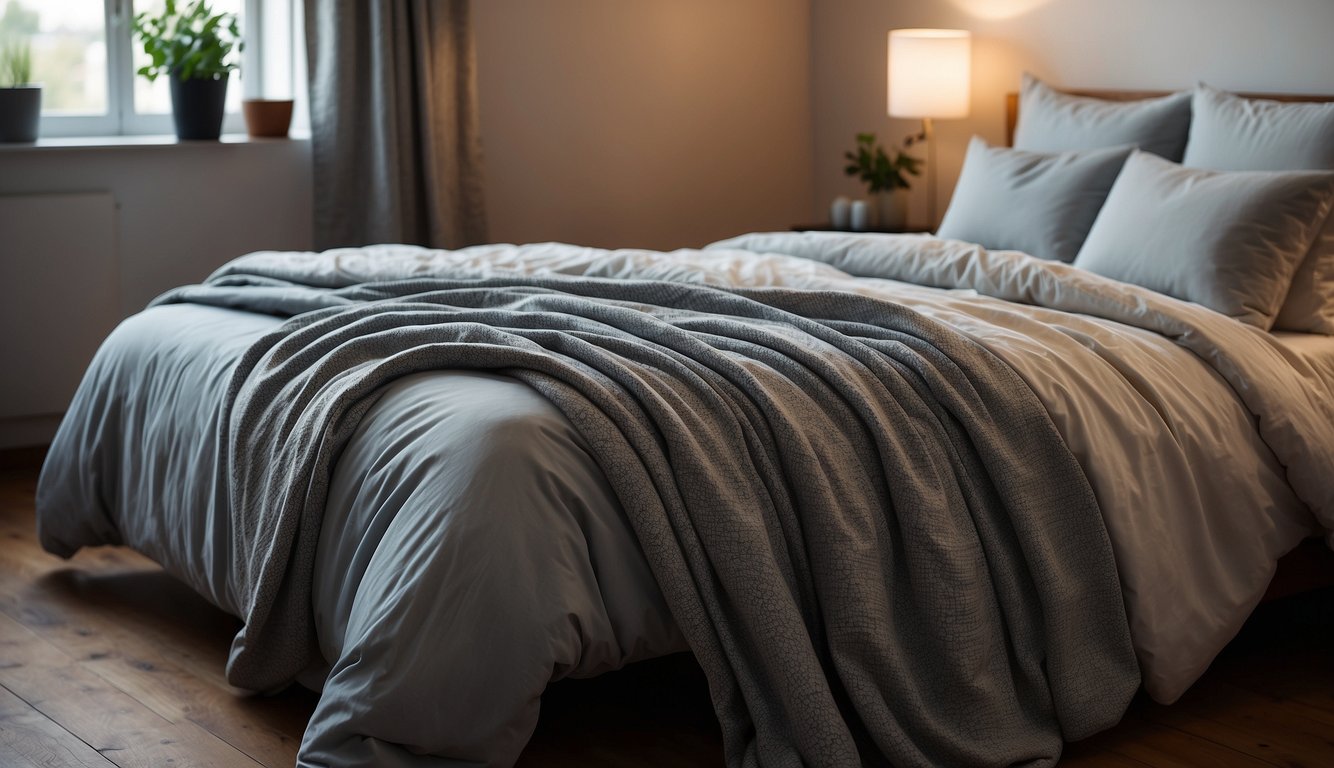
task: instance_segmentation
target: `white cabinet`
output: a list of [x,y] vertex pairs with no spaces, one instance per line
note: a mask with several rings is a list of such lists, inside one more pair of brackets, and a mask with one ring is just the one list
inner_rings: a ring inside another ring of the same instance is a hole
[[0,427],[0,448],[43,440],[39,439],[66,408],[95,350],[121,317],[116,228],[116,201],[109,192],[0,196]]

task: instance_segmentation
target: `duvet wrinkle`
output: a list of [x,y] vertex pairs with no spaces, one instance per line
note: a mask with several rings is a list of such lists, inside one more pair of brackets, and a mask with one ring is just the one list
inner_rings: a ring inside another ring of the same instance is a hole
[[[1320,529],[1334,543],[1334,488],[1321,468],[1334,462],[1333,378],[1317,374],[1309,362],[1261,331],[1196,305],[1015,252],[989,252],[975,245],[916,236],[775,233],[744,236],[713,245],[730,253],[740,248],[830,263],[858,278],[837,283],[851,292],[908,297],[914,307],[971,335],[1007,361],[1034,389],[1089,475],[1112,539],[1147,690],[1159,702],[1174,702],[1233,635],[1266,590],[1276,559]],[[949,288],[976,290],[981,296],[963,303],[950,295]],[[1236,566],[1227,568],[1209,550],[1222,547]],[[902,287],[897,279],[940,288]]]
[[[161,349],[160,360],[199,384],[176,387],[170,397],[219,404],[234,373],[285,337],[273,316],[304,313],[290,326],[307,341],[338,338],[315,326],[372,294],[401,291],[424,294],[359,327],[379,342],[393,338],[398,324],[425,333],[441,308],[474,317],[463,342],[485,341],[496,320],[513,325],[503,343],[579,355],[620,331],[603,316],[575,328],[559,318],[578,306],[559,296],[591,274],[600,291],[644,278],[751,289],[757,301],[783,300],[766,286],[807,291],[831,330],[857,338],[862,354],[939,358],[949,345],[876,338],[880,316],[858,325],[833,318],[863,296],[886,300],[952,329],[997,356],[1035,397],[1085,474],[1108,529],[1121,604],[1148,692],[1168,702],[1193,680],[1250,611],[1280,553],[1312,530],[1311,512],[1289,486],[1282,457],[1297,478],[1310,474],[1289,438],[1327,439],[1308,408],[1327,409],[1331,399],[1306,362],[1254,334],[1240,338],[1201,310],[1024,257],[920,236],[756,235],[696,253],[609,252],[554,244],[441,252],[396,245],[349,250],[330,256],[257,253],[222,268],[207,289],[185,288],[172,297],[216,304],[161,304],[126,322],[98,353],[44,468],[38,506],[44,546],[77,548],[121,535],[97,519],[122,528],[127,545],[161,553],[189,584],[244,612],[226,509],[228,482],[209,466],[227,437],[217,409],[180,408],[124,351]],[[322,674],[326,690],[302,745],[301,763],[424,765],[445,758],[464,764],[513,764],[536,721],[541,692],[560,663],[572,677],[683,649],[685,643],[645,558],[683,548],[695,590],[713,588],[733,549],[697,568],[702,541],[687,527],[638,540],[602,469],[576,427],[596,421],[593,411],[559,412],[552,403],[572,395],[566,385],[512,368],[412,373],[374,394],[332,467],[308,603],[320,648],[301,680]],[[950,437],[987,416],[955,417],[925,408],[891,420],[860,421],[858,401],[832,386],[842,374],[782,323],[755,317],[752,339],[734,304],[706,316],[639,298],[608,301],[684,329],[728,363],[729,379],[686,378],[728,409],[738,447],[722,459],[743,458],[764,475],[751,492],[777,509],[803,474],[827,475],[848,466],[811,446],[813,459],[795,465],[769,447],[787,414],[745,391],[766,374],[761,359],[790,357],[794,387],[831,409],[832,424],[863,441],[877,429],[900,429],[914,440],[945,433],[941,456],[955,464],[976,460]],[[996,756],[930,760],[921,756],[942,729],[913,727],[912,736],[870,739],[864,730],[904,706],[931,706],[910,680],[922,670],[889,662],[899,676],[889,685],[867,685],[862,671],[881,656],[823,649],[839,602],[807,582],[841,583],[819,569],[818,536],[844,538],[843,554],[897,570],[949,555],[949,547],[917,544],[922,526],[888,525],[876,514],[857,524],[813,525],[793,509],[766,510],[760,525],[788,594],[814,611],[801,619],[829,690],[862,756],[882,748],[916,755],[897,764],[989,762]],[[726,695],[756,670],[721,674],[718,715],[737,725],[728,756],[744,765],[781,763],[792,756],[772,733],[753,725],[780,713],[763,695]],[[1005,603],[992,612],[1005,638],[978,656],[1012,668],[1016,688],[1031,696],[1061,673],[1047,654],[1032,664],[1013,636],[1030,620],[1051,621],[1047,607]],[[499,408],[546,425],[511,446],[542,455],[543,473],[519,472],[490,449],[487,415]],[[899,492],[876,448],[855,453],[874,480],[866,489],[839,491],[848,499]],[[751,638],[699,645],[699,662],[715,672],[744,646],[773,642],[768,627]],[[1043,578],[1027,566],[983,547],[977,555],[1000,585]],[[196,457],[161,455],[142,429],[151,420],[201,448]],[[881,577],[878,588],[920,610],[934,579]],[[495,312],[486,281],[502,277],[552,280],[546,287],[507,281],[515,312]],[[633,408],[678,408],[691,388],[672,395],[641,381]],[[921,394],[924,380],[892,364],[867,380]],[[654,376],[691,367],[689,354],[634,357]],[[912,626],[902,611],[846,628],[850,636]],[[337,340],[351,377],[364,375],[354,333]],[[961,691],[986,691],[972,665],[952,671]],[[654,493],[688,497],[694,483],[654,482]],[[1059,739],[1028,752],[1041,765],[1059,755]],[[1008,522],[992,530],[970,523],[972,537],[1012,537]],[[1058,583],[1082,577],[1082,564],[1046,571]],[[641,445],[671,451],[670,433],[657,432]],[[1054,540],[1035,547],[1033,556],[1048,559],[1064,545]],[[432,279],[446,273],[464,282],[445,294]],[[683,285],[661,295],[688,302],[698,289]],[[719,615],[761,605],[748,593]],[[168,471],[126,472],[138,460],[161,464]],[[276,351],[273,364],[290,366],[300,352]],[[367,647],[359,639],[379,633],[399,640]],[[318,370],[340,386],[351,382],[334,367]],[[356,665],[331,674],[344,654],[356,654]],[[205,557],[169,551],[168,537]],[[315,403],[331,392],[317,387],[300,395]],[[1158,365],[1181,374],[1179,382],[1153,372]],[[1258,359],[1275,369],[1250,378]]]
[[[549,399],[584,436],[620,500],[674,615],[710,679],[732,762],[749,753],[752,739],[766,764],[794,759],[830,765],[854,762],[858,744],[871,744],[905,764],[977,761],[983,753],[1047,754],[1065,734],[1083,733],[1113,719],[1137,680],[1111,555],[1088,483],[1034,396],[1005,364],[968,339],[903,307],[842,292],[746,291],[638,281],[415,278],[340,288],[329,308],[303,314],[253,347],[238,368],[236,414],[277,436],[293,429],[325,436],[323,444],[282,438],[278,443],[311,482],[303,503],[322,504],[323,452],[341,450],[347,430],[375,406],[362,401],[389,379],[429,369],[468,366],[505,371]],[[264,584],[289,566],[266,561],[228,670],[237,683],[284,674],[284,652],[272,642],[301,631],[300,615],[274,605]],[[979,670],[964,650],[1005,642],[982,628],[1007,628],[1021,653],[1015,668],[994,671],[991,686],[971,684]],[[299,495],[258,484],[251,498],[280,515],[278,531],[296,543],[308,536],[280,520],[300,520]],[[489,536],[523,536],[527,526],[487,526],[479,540],[489,576],[451,574],[448,582],[482,586],[500,575]],[[960,726],[958,696],[989,712],[993,725],[984,735]],[[486,663],[487,675],[550,679],[552,664],[503,671]],[[297,420],[255,418],[285,390],[284,408],[309,414]],[[208,302],[211,291],[233,293],[237,286],[203,286],[164,299]],[[444,553],[422,561],[423,569],[468,567],[456,557]],[[862,530],[875,530],[874,545],[849,558]],[[533,569],[521,543],[511,567],[521,575]],[[1031,650],[1038,647],[1061,664],[1045,672]],[[1061,568],[1058,562],[1076,552],[1089,569]],[[1089,683],[1105,693],[1091,700],[1075,690]],[[1033,465],[1061,475],[1035,482]],[[1041,544],[1049,536],[1061,536],[1069,549]],[[886,697],[879,690],[915,690],[917,695]],[[300,585],[305,546],[293,558]],[[885,567],[919,578],[885,579]],[[329,740],[352,725],[328,723]],[[855,339],[823,320],[857,328]],[[744,352],[728,336],[754,342]],[[912,662],[936,653],[939,665]],[[498,722],[477,733],[501,733]]]

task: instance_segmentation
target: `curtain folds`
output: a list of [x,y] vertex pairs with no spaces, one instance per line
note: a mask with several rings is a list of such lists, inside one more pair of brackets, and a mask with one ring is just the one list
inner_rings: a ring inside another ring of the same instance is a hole
[[316,246],[321,249],[393,242],[451,249],[486,240],[475,58],[467,0],[305,0],[305,11],[313,150]]

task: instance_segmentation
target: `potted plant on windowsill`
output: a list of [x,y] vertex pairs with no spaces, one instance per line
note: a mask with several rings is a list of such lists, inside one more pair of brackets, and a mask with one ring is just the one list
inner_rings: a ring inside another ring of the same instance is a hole
[[134,17],[134,31],[152,62],[137,71],[151,82],[161,75],[169,76],[174,121],[178,140],[216,140],[220,138],[229,74],[238,67],[233,55],[243,49],[236,14],[214,13],[205,0],[195,0],[180,7],[174,0],[166,0],[162,13],[141,12]]
[[905,226],[907,214],[907,193],[910,187],[908,176],[919,176],[923,160],[908,154],[908,150],[921,136],[909,136],[904,141],[903,149],[893,150],[889,153],[879,146],[874,133],[858,133],[855,150],[844,153],[848,164],[845,168],[845,175],[856,176],[868,186],[876,213],[876,226],[887,230]]
[[33,142],[37,139],[41,107],[41,86],[32,83],[32,64],[31,47],[27,40],[0,40],[0,142]]

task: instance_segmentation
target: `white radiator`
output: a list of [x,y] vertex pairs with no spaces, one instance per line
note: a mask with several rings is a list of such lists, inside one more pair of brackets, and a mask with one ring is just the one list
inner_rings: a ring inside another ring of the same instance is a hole
[[0,448],[46,441],[58,416],[64,412],[95,350],[120,319],[115,198],[108,192],[0,196]]

